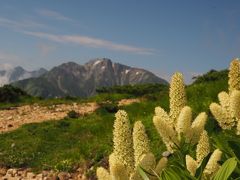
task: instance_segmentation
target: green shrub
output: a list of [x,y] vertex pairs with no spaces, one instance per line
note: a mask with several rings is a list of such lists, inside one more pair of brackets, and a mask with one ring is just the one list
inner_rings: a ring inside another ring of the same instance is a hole
[[194,80],[193,84],[195,84],[210,82],[221,80],[223,80],[223,79],[227,81],[228,77],[228,70],[217,71],[212,69],[213,70],[211,70],[205,74],[191,78]]
[[110,94],[114,93],[123,94],[129,94],[134,96],[135,97],[143,96],[144,95],[149,94],[158,93],[162,91],[164,91],[168,89],[168,87],[167,85],[157,84],[137,84],[135,85],[128,85],[120,86],[106,87],[102,87],[97,89],[96,92],[100,94],[108,93]]
[[67,159],[67,160],[60,161],[60,162],[56,164],[54,168],[55,168],[56,171],[58,171],[71,172],[73,169],[73,162],[71,160]]
[[2,87],[0,87],[0,102],[11,103],[17,102],[21,100],[20,99],[25,97],[29,97],[29,95],[25,92],[18,88],[11,85],[5,85]]
[[0,165],[4,165],[6,167],[17,167],[15,168],[27,167],[29,164],[33,159],[34,158],[34,154],[29,153],[21,150],[14,147],[11,148],[6,151],[5,151],[0,154],[0,159],[1,157],[2,162],[0,162]]
[[69,118],[76,118],[80,117],[80,114],[73,110],[72,110],[68,112],[67,115]]
[[103,103],[99,103],[100,107],[110,113],[116,113],[119,109],[117,103],[113,102],[101,102]]

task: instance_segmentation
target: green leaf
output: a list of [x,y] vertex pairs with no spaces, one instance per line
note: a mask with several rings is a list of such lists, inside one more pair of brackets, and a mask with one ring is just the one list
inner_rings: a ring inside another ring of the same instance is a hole
[[198,167],[197,171],[196,169],[195,177],[198,177],[196,178],[201,179],[202,175],[203,172],[210,158],[211,154],[210,152],[203,160],[201,163],[200,167]]
[[214,178],[214,180],[227,180],[230,176],[236,167],[237,163],[237,162],[235,158],[231,158],[227,160],[218,171]]
[[235,142],[237,141],[229,141],[229,144],[235,154],[238,159],[240,159],[240,148],[239,141]]
[[182,170],[178,168],[174,167],[172,167],[167,169],[166,169],[162,172],[161,177],[160,179],[163,180],[176,180],[189,179],[193,179],[189,177],[187,173]]
[[138,168],[137,168],[140,175],[144,180],[150,180],[144,171],[139,165]]

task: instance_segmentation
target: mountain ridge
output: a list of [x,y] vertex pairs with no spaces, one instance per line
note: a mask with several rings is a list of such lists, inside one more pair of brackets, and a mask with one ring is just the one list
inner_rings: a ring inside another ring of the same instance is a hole
[[135,68],[117,63],[112,62],[110,59],[104,58],[98,58],[89,61],[83,65],[78,64],[74,62],[68,62],[52,68],[51,70],[41,76],[37,78],[32,78],[20,81],[13,83],[13,85],[18,87],[24,90],[28,93],[34,96],[40,96],[46,98],[56,97],[71,96],[87,97],[95,94],[98,87],[106,87],[118,85],[152,83],[169,84],[166,80],[158,77],[149,71],[139,68]]
[[23,67],[19,66],[14,67],[3,65],[1,66],[0,64],[0,87],[7,84],[13,83],[13,82],[25,79],[34,77],[38,77],[42,75],[47,72],[47,70],[43,68],[37,69],[39,70],[29,71],[25,70]]

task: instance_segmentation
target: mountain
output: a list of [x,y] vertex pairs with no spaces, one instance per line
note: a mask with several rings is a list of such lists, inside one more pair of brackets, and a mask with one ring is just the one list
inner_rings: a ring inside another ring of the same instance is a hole
[[32,78],[20,81],[12,84],[24,90],[29,94],[35,96],[39,96],[47,98],[54,97],[61,97],[69,95],[70,96],[87,97],[95,94],[98,87],[106,87],[118,85],[136,84],[151,83],[155,83],[168,84],[168,82],[156,76],[152,73],[143,69],[134,68],[124,65],[118,63],[114,63],[109,59],[104,58],[92,60],[87,63],[83,65],[78,64],[73,62],[64,63],[59,66],[55,67],[48,72],[41,76],[37,78]]
[[43,68],[38,69],[40,70],[32,71],[27,71],[21,67],[20,66],[14,67],[7,66],[3,65],[1,66],[0,64],[0,86],[2,86],[6,84],[9,84],[13,82],[25,79],[34,77],[38,77],[42,75],[48,71]]

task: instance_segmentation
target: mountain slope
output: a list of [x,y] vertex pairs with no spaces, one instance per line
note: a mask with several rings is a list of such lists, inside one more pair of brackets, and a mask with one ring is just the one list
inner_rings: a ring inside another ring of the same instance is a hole
[[218,71],[213,69],[208,72],[202,75],[194,77],[194,82],[191,84],[195,84],[204,83],[211,82],[221,80],[227,81],[228,79],[228,71],[227,69]]
[[11,83],[17,81],[25,79],[34,77],[38,77],[42,75],[48,71],[42,68],[38,70],[34,71],[27,71],[21,67],[20,66],[14,67],[16,68],[10,67],[6,68],[3,66],[1,67],[0,65],[0,86]]
[[104,58],[102,59],[97,59],[90,61],[84,65],[80,65],[73,62],[65,63],[59,66],[55,67],[47,73],[40,77],[28,79],[14,83],[14,85],[24,90],[30,94],[34,96],[51,97],[60,97],[69,95],[74,96],[87,97],[95,94],[96,88],[101,87],[106,87],[118,85],[136,84],[151,83],[155,83],[168,84],[166,81],[156,76],[152,73],[148,71],[142,69],[134,68],[116,63],[114,63],[109,59]]

